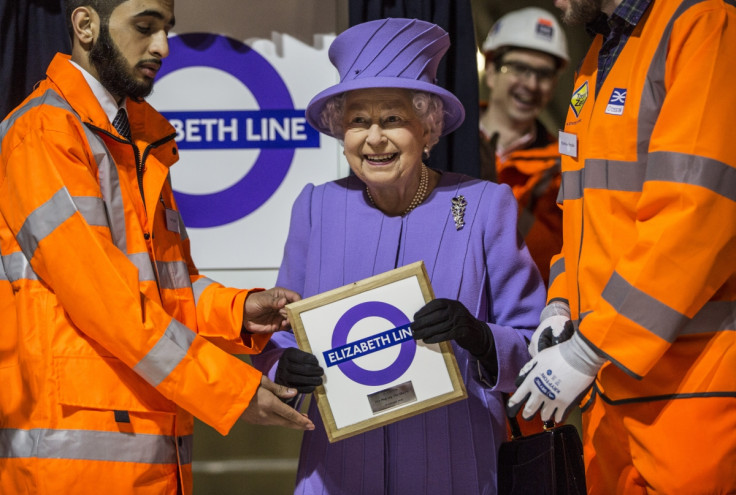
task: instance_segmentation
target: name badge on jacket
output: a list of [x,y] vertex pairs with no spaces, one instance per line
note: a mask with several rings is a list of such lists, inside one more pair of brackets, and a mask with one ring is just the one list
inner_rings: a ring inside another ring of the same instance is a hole
[[179,213],[175,210],[166,208],[165,213],[166,211],[166,224],[168,230],[176,233],[180,233],[180,220]]
[[578,150],[577,135],[569,133],[563,131],[559,131],[558,138],[558,150],[560,154],[576,158]]

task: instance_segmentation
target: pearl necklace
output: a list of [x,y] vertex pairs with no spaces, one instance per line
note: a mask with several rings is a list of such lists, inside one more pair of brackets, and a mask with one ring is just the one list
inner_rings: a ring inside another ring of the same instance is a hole
[[[419,186],[410,204],[407,208],[400,216],[404,216],[421,204],[424,200],[427,192],[429,175],[428,168],[423,163],[422,166]],[[366,187],[366,193],[372,205],[376,206],[367,185]]]

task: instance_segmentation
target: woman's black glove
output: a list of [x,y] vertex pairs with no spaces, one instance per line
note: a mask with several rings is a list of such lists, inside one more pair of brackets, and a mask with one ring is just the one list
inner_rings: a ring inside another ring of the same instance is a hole
[[411,326],[415,340],[422,340],[427,343],[436,343],[449,340],[455,340],[457,344],[464,348],[476,357],[485,356],[493,345],[493,336],[487,324],[471,315],[464,305],[458,301],[447,299],[436,299],[431,301],[417,312],[414,316],[414,321]]
[[296,348],[287,348],[282,355],[278,364],[274,379],[275,383],[296,389],[301,393],[310,393],[314,391],[315,387],[322,384],[323,369],[319,366],[317,358],[313,355]]
[[497,376],[498,365],[495,350],[495,345],[492,332],[486,323],[474,317],[460,301],[440,298],[431,301],[414,314],[414,321],[411,325],[414,339],[430,344],[454,339],[458,345],[467,350],[475,357],[491,376]]

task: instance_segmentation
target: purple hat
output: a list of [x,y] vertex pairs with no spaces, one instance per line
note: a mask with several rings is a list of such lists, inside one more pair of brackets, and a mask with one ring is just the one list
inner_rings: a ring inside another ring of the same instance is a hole
[[450,45],[449,36],[444,30],[435,24],[415,19],[388,18],[367,22],[353,26],[336,37],[329,49],[329,58],[340,74],[340,82],[316,95],[307,106],[306,113],[307,121],[320,132],[334,137],[330,129],[321,122],[320,116],[326,102],[333,97],[347,91],[372,88],[397,88],[427,92],[439,96],[444,104],[444,123],[442,135],[446,135],[459,127],[464,120],[465,112],[461,102],[453,94],[436,84],[436,73],[440,60]]

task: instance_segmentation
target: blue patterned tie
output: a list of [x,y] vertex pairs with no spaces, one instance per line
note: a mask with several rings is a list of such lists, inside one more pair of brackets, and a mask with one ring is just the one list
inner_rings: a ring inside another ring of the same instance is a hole
[[130,125],[128,120],[126,111],[122,108],[120,108],[112,123],[116,130],[129,141],[131,140]]

